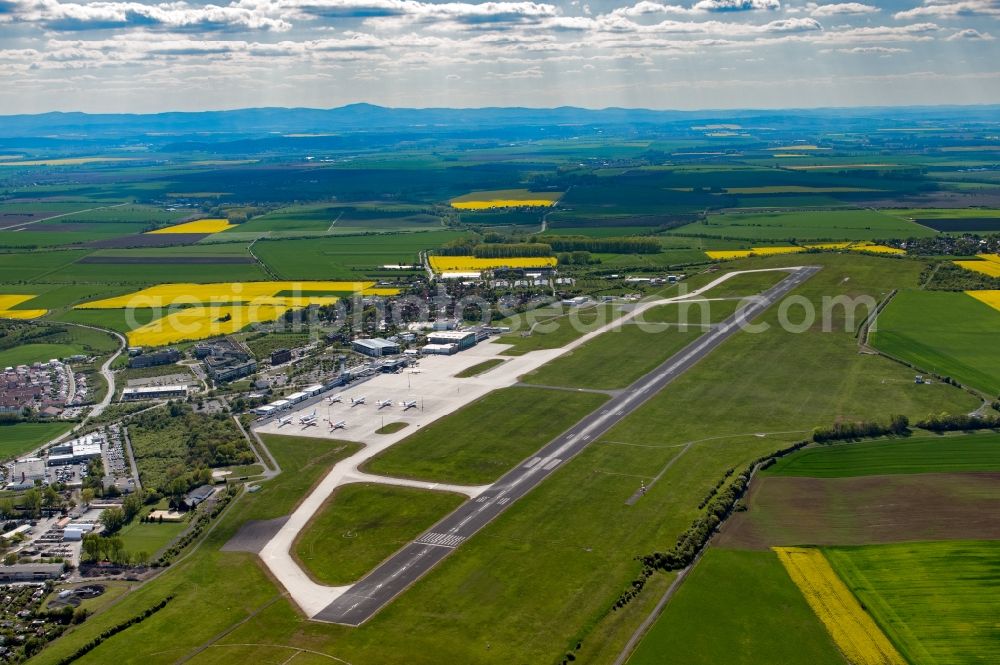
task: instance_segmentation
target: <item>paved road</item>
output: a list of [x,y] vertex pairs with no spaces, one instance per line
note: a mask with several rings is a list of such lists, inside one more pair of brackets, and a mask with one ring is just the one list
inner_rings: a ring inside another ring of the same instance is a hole
[[476,533],[556,470],[738,331],[741,321],[750,321],[817,272],[819,267],[800,267],[744,309],[717,325],[547,445],[534,456],[506,474],[488,490],[460,507],[386,561],[312,618],[316,620],[356,626],[370,618],[467,539]]

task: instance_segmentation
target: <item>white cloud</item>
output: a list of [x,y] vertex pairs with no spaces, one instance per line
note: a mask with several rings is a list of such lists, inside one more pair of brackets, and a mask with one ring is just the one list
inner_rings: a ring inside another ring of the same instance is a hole
[[268,16],[252,10],[232,5],[223,7],[215,5],[192,6],[183,1],[148,5],[137,2],[121,2],[63,3],[58,0],[15,0],[7,2],[0,0],[8,9],[0,14],[10,22],[37,23],[50,30],[66,31],[137,27],[148,29],[161,29],[178,31],[195,30],[211,31],[218,30],[266,30],[287,31],[293,26],[283,18]]
[[809,2],[806,7],[810,14],[815,17],[824,17],[844,15],[860,15],[877,13],[881,10],[875,6],[854,2],[827,4],[820,4]]
[[536,66],[522,70],[502,73],[490,72],[487,74],[487,78],[502,80],[512,80],[539,79],[544,77],[541,68]]
[[973,41],[991,41],[994,39],[991,34],[978,31],[972,28],[961,30],[949,36],[946,41],[970,40]]
[[839,53],[867,55],[891,55],[905,53],[909,53],[910,49],[890,47],[871,46],[869,47],[859,47],[840,49],[835,50]]
[[898,12],[893,16],[897,19],[909,19],[927,17],[946,19],[967,16],[1000,16],[1000,0],[960,0],[955,2],[946,0],[925,0],[923,6]]
[[779,0],[700,0],[692,7],[697,11],[718,12],[768,10],[777,10],[781,6]]

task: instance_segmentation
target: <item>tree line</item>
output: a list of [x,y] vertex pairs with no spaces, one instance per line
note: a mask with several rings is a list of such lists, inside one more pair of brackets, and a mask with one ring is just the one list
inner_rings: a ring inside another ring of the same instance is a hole
[[106,640],[136,624],[140,623],[164,608],[173,598],[172,595],[166,597],[155,605],[147,609],[140,614],[107,629],[72,653],[58,661],[58,665],[67,665],[81,658],[91,651],[99,646]]
[[875,421],[843,422],[836,423],[832,426],[827,428],[816,428],[813,433],[813,442],[822,443],[839,440],[849,440],[890,435],[904,435],[909,433],[909,418],[904,415],[892,415],[888,424],[879,423]]
[[945,414],[933,415],[917,423],[920,428],[935,432],[989,429],[995,429],[1000,428],[1000,415],[986,415],[980,416],[961,414],[955,415]]
[[758,458],[751,463],[724,488],[726,480],[734,474],[732,469],[726,471],[723,477],[709,493],[704,514],[693,522],[677,539],[670,549],[636,557],[643,565],[642,571],[618,598],[611,609],[617,610],[625,606],[641,592],[647,580],[656,570],[669,571],[682,569],[692,563],[724,520],[735,511],[742,509],[741,501],[747,490],[755,469],[764,469],[774,464],[778,459],[809,445],[810,441],[801,441],[788,447]]
[[533,243],[542,243],[550,246],[551,250],[558,252],[571,251],[587,251],[597,253],[633,254],[647,254],[658,253],[663,250],[660,241],[653,237],[619,237],[597,238],[582,236],[533,236],[529,241]]

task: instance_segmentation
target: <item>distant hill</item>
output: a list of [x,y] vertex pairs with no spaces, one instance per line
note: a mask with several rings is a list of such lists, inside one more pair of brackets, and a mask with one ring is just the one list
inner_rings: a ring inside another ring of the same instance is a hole
[[222,111],[157,113],[153,114],[97,114],[55,112],[33,115],[0,115],[0,138],[54,138],[76,140],[140,135],[208,138],[212,135],[255,137],[278,134],[310,134],[345,132],[437,134],[500,128],[566,128],[576,126],[674,125],[737,124],[757,127],[780,124],[785,129],[799,125],[815,129],[818,123],[833,122],[842,127],[846,125],[912,126],[916,123],[954,119],[966,123],[995,123],[1000,106],[812,109],[806,110],[742,110],[670,111],[612,108],[595,110],[572,107],[551,108],[405,109],[389,108],[367,104],[353,104],[333,109],[283,108],[256,108]]

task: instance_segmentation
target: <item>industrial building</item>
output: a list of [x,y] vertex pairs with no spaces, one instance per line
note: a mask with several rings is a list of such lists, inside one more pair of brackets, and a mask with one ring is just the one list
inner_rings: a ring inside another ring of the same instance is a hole
[[292,358],[292,353],[290,349],[276,349],[271,353],[270,360],[270,365],[275,366],[285,363],[290,362]]
[[372,338],[370,339],[357,339],[352,342],[352,347],[354,351],[373,357],[381,357],[385,355],[391,355],[400,353],[400,348],[398,344],[381,338]]
[[443,345],[454,344],[458,352],[475,346],[478,340],[476,331],[466,330],[460,331],[454,330],[452,331],[438,331],[427,334],[427,338],[429,345]]
[[29,457],[12,462],[8,467],[8,477],[9,481],[5,488],[10,491],[17,491],[30,488],[34,486],[36,481],[44,482],[46,477],[45,466],[43,459],[35,457]]
[[215,492],[215,488],[210,485],[203,485],[194,489],[185,496],[183,500],[184,505],[189,509],[193,509],[212,496]]
[[37,582],[44,582],[45,580],[58,578],[64,571],[64,565],[60,563],[28,563],[6,566],[0,566],[0,583]]
[[73,464],[85,462],[91,459],[101,456],[102,445],[107,441],[103,434],[95,432],[59,445],[50,448],[47,462],[49,466],[56,466]]
[[188,386],[184,385],[167,385],[165,386],[149,386],[130,388],[125,388],[122,393],[122,401],[132,401],[156,399],[167,399],[186,398],[188,394]]

